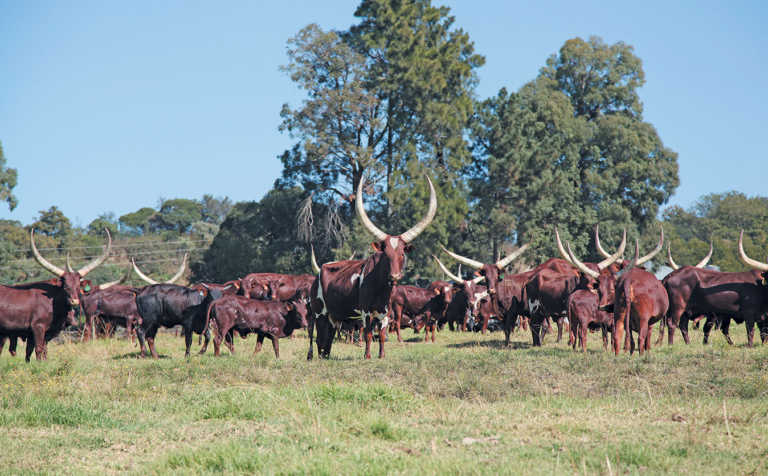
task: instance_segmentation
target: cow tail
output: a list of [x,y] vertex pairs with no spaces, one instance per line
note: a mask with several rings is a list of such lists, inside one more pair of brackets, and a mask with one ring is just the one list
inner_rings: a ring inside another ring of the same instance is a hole
[[205,334],[209,332],[209,325],[211,313],[214,307],[214,305],[216,301],[214,300],[209,303],[209,304],[206,311],[206,317],[205,324],[203,332],[203,334]]

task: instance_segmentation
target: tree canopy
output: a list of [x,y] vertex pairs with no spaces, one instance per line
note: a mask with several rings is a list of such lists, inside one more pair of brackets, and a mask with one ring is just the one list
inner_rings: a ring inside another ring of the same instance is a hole
[[0,201],[5,201],[8,205],[9,209],[12,211],[17,207],[18,201],[12,192],[13,188],[17,185],[17,170],[6,166],[6,159],[3,151],[2,144],[0,141]]

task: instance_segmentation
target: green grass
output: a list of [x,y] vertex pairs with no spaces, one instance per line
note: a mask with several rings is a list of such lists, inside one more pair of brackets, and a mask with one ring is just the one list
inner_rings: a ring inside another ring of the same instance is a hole
[[743,327],[733,331],[737,345],[730,348],[718,334],[707,347],[701,346],[701,332],[693,332],[693,345],[660,346],[644,357],[603,353],[598,335],[590,335],[588,353],[574,352],[548,337],[543,348],[529,348],[530,334],[516,333],[512,350],[501,347],[502,334],[482,335],[441,332],[436,344],[388,342],[386,360],[363,361],[361,347],[335,343],[332,360],[306,362],[306,336],[281,340],[281,361],[276,361],[270,347],[253,357],[254,339],[236,341],[237,355],[183,357],[183,340],[161,333],[156,344],[164,357],[157,361],[136,359],[136,348],[122,339],[84,344],[50,344],[49,361],[26,364],[21,357],[0,357],[0,473],[107,473],[176,474],[223,473],[381,474],[385,473],[654,474],[767,474],[768,461],[768,346],[746,349]]

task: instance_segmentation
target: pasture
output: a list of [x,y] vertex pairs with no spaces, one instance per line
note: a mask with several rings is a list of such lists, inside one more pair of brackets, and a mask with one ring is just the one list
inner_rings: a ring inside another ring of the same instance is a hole
[[708,347],[701,346],[701,331],[692,331],[693,344],[655,347],[647,357],[603,353],[598,334],[590,334],[588,353],[574,352],[548,335],[542,348],[530,348],[530,333],[515,332],[511,349],[502,348],[503,334],[439,333],[437,344],[423,344],[406,329],[406,343],[387,342],[387,359],[363,361],[360,347],[335,343],[331,360],[306,362],[306,333],[281,341],[281,360],[276,361],[269,344],[254,358],[255,337],[235,340],[237,355],[183,357],[183,339],[162,333],[157,339],[161,360],[136,359],[137,349],[122,338],[83,344],[50,344],[48,361],[25,364],[22,356],[0,355],[0,473],[142,473],[300,473],[323,474],[443,473],[598,474],[768,474],[768,346],[746,349],[743,325],[731,329],[736,345],[730,348],[718,332]]

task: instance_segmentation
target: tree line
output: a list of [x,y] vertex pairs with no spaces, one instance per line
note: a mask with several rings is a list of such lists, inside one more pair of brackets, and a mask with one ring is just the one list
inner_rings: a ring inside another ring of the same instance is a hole
[[[482,261],[493,261],[526,242],[533,246],[515,265],[519,270],[558,255],[552,237],[554,225],[583,260],[600,260],[592,240],[593,226],[599,222],[605,246],[617,245],[623,228],[647,250],[655,245],[662,224],[678,264],[696,263],[714,240],[713,262],[725,270],[743,269],[734,252],[738,229],[747,230],[747,252],[761,257],[768,249],[766,199],[733,192],[703,195],[690,209],[671,207],[659,213],[679,185],[677,153],[663,142],[655,127],[644,119],[639,89],[646,82],[641,60],[631,46],[621,41],[610,45],[597,37],[569,39],[543,62],[538,74],[517,90],[502,88],[490,98],[477,98],[478,72],[486,60],[446,7],[433,5],[430,0],[362,0],[354,13],[357,22],[344,30],[327,30],[316,24],[307,25],[288,40],[285,74],[306,95],[300,104],[283,104],[279,129],[296,142],[279,156],[284,171],[260,201],[236,203],[206,195],[202,200],[173,199],[118,217],[105,213],[78,236],[96,236],[104,226],[125,237],[201,237],[212,243],[192,261],[192,280],[226,281],[254,271],[309,272],[308,251],[312,244],[321,262],[369,253],[370,238],[354,215],[354,191],[362,180],[367,212],[379,227],[394,235],[408,229],[426,213],[428,192],[424,176],[430,175],[437,189],[440,210],[409,256],[406,279],[441,275],[430,257],[443,246]],[[0,199],[6,200],[16,173],[8,175],[0,151]],[[46,211],[48,225],[57,230],[56,207]]]

